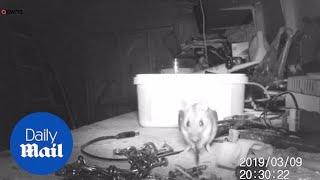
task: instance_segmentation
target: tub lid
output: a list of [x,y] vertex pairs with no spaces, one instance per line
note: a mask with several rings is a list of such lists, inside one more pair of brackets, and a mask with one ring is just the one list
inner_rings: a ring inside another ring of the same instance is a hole
[[244,83],[248,82],[248,77],[244,74],[138,74],[134,79],[134,84],[138,85],[139,84],[160,83],[174,82],[185,83],[209,83],[215,81],[215,82],[224,83]]

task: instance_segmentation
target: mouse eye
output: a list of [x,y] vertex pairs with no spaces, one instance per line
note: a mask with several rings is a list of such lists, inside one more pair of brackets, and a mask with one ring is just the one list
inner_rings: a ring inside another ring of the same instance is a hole
[[186,124],[187,127],[190,127],[190,121],[187,121]]
[[203,120],[200,120],[199,125],[201,128],[204,124]]

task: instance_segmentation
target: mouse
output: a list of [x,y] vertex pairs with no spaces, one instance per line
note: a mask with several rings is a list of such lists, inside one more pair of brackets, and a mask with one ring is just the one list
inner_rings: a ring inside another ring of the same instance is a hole
[[214,139],[216,135],[218,128],[217,126],[218,122],[218,116],[216,111],[211,109],[206,105],[200,103],[196,103],[179,111],[179,119],[178,126],[179,124],[179,129],[185,141],[188,145],[187,151],[191,149],[195,152],[197,165],[199,162],[199,155],[201,150],[206,149],[209,153],[211,143]]

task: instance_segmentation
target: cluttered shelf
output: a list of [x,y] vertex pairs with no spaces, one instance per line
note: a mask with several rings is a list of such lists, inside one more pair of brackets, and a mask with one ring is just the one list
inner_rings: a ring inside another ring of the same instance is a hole
[[[166,167],[159,167],[151,171],[159,176],[168,176],[169,171],[176,169],[191,168],[196,166],[195,160],[192,152],[188,151],[179,151],[187,149],[178,128],[142,128],[138,123],[138,114],[135,112],[125,114],[73,130],[73,137],[74,145],[72,157],[69,162],[76,162],[78,157],[81,153],[80,148],[83,144],[97,137],[115,135],[122,132],[131,131],[138,131],[139,135],[131,138],[115,139],[106,140],[93,144],[85,150],[98,156],[109,157],[115,158],[114,149],[121,148],[126,148],[132,146],[139,148],[148,142],[152,142],[155,146],[160,148],[165,144],[170,146],[176,152],[181,153],[166,156],[168,164]],[[292,145],[285,137],[281,138],[276,134],[266,133],[264,137],[272,135],[277,138],[283,143],[270,142],[275,145],[274,147],[260,141],[247,139],[245,137],[254,134],[258,137],[262,136],[256,131],[249,131],[241,136],[240,132],[240,139],[233,140],[233,142],[215,143],[212,146],[210,151],[201,153],[200,158],[200,165],[205,168],[200,170],[203,174],[207,174],[212,179],[222,177],[225,179],[237,179],[234,171],[229,168],[223,168],[215,166],[221,164],[229,167],[231,162],[249,152],[249,149],[254,149],[256,154],[268,154],[273,157],[292,157],[298,162],[299,157],[304,160],[302,166],[293,165],[286,168],[275,165],[272,169],[288,169],[290,179],[298,179],[302,177],[310,177],[310,179],[319,179],[320,175],[315,171],[311,169],[319,169],[320,153],[308,153],[295,150],[303,148],[304,142],[292,142]],[[9,151],[1,153],[0,167],[1,171],[0,176],[1,179],[43,179],[43,176],[33,176],[19,169],[10,156]],[[127,169],[131,166],[125,161],[103,161],[91,158],[84,155],[83,156],[89,166],[100,167],[106,168],[112,165],[122,169]],[[219,124],[222,126],[244,127],[249,124],[232,124]],[[283,150],[273,148],[282,145],[289,147]],[[60,177],[54,175],[50,175],[46,178],[53,179],[59,179]],[[224,141],[222,136],[217,140]],[[235,149],[241,149],[241,152],[236,152]],[[239,118],[236,122],[242,122]],[[308,150],[309,145],[304,146]],[[273,149],[270,155],[270,149]],[[291,145],[296,147],[290,147]]]

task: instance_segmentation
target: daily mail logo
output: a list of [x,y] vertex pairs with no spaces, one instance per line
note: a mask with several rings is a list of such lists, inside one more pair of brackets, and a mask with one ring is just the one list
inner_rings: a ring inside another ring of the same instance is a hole
[[50,158],[51,157],[55,158],[58,157],[62,158],[63,156],[63,145],[54,143],[58,133],[56,130],[53,134],[49,129],[45,129],[42,131],[36,131],[32,129],[28,128],[27,128],[25,132],[26,142],[34,142],[32,141],[40,142],[44,141],[51,142],[52,146],[51,147],[47,147],[39,148],[38,144],[34,143],[30,144],[30,143],[20,145],[21,149],[21,157],[28,157],[32,158],[33,157],[38,158],[38,157],[42,158],[46,157]]
[[41,175],[51,174],[63,167],[67,162],[72,153],[73,141],[71,131],[63,120],[57,116],[46,112],[40,112],[36,113],[33,113],[22,118],[16,125],[11,135],[10,144],[10,150],[13,157],[19,166],[30,173]]

